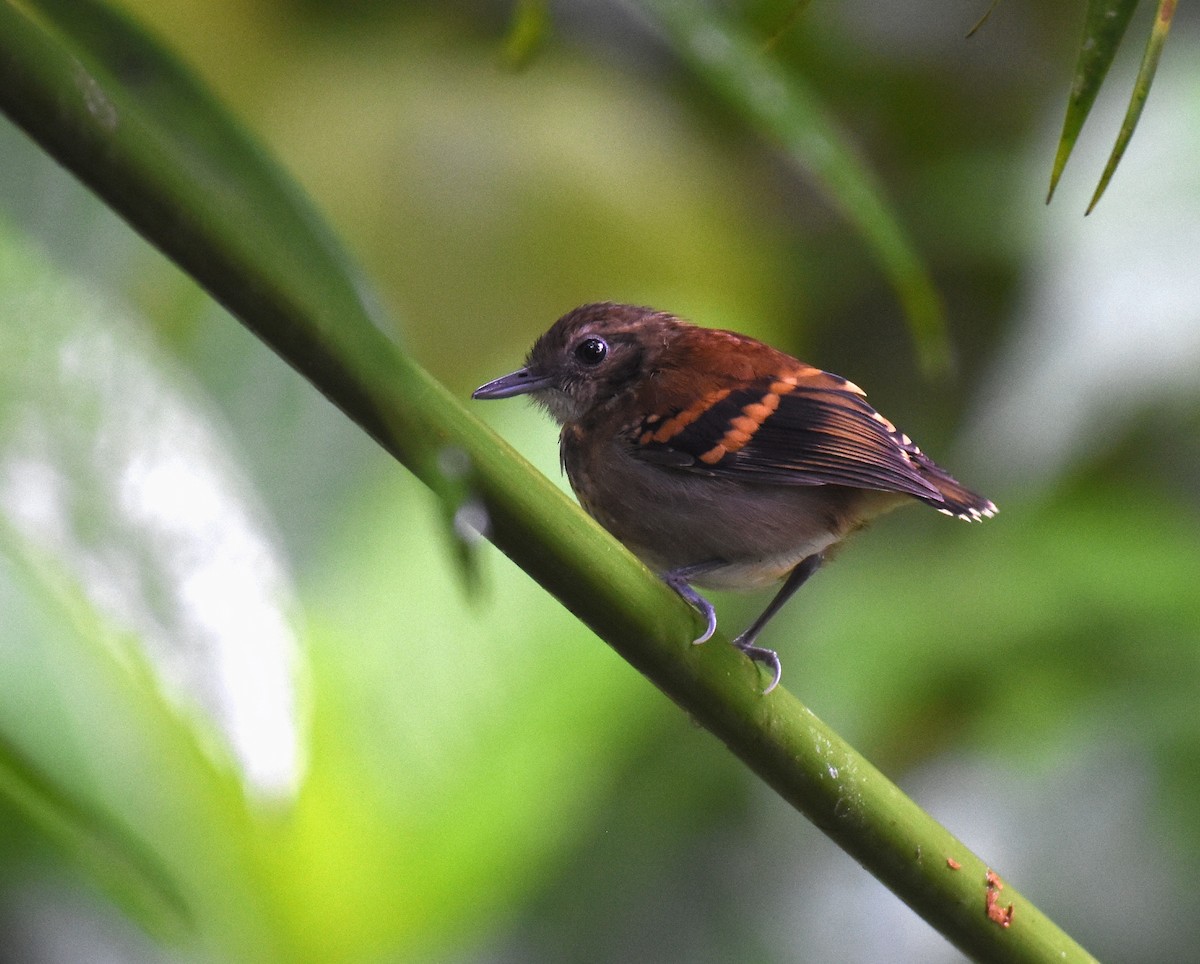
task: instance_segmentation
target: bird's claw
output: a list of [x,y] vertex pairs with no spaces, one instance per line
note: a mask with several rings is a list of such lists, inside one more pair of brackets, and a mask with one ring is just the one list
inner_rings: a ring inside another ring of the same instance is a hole
[[701,573],[712,567],[708,563],[695,566],[691,566],[667,572],[662,575],[664,581],[706,620],[706,629],[701,635],[692,641],[694,645],[702,644],[713,636],[717,627],[717,617],[715,607],[689,584],[688,580],[693,576]]
[[743,643],[740,638],[733,640],[734,645],[753,661],[763,665],[771,671],[772,675],[771,681],[763,691],[762,695],[766,695],[776,688],[780,681],[782,673],[782,666],[778,655],[775,651],[747,643]]
[[701,597],[704,607],[699,609],[700,614],[706,618],[707,625],[705,631],[699,636],[692,641],[693,645],[703,644],[713,636],[717,627],[717,620],[715,608]]

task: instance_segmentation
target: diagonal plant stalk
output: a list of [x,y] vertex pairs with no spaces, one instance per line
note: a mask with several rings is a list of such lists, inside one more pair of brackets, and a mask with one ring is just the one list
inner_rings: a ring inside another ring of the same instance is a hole
[[[0,0],[0,109],[167,255],[453,508],[464,499],[463,475],[444,469],[466,462],[468,492],[486,508],[491,540],[775,789],[964,952],[983,961],[1086,961],[1092,958],[1021,895],[1007,887],[998,895],[988,867],[782,688],[764,699],[758,670],[720,638],[693,648],[695,615],[678,598],[475,418],[383,334],[373,301],[318,217],[288,180],[190,76],[136,28],[100,4],[78,0]],[[1010,925],[989,918],[987,909],[1013,905]]]

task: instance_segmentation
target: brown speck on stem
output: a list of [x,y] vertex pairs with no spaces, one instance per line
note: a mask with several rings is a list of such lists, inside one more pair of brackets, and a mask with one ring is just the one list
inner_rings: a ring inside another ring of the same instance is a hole
[[985,910],[988,918],[1002,928],[1007,928],[1011,925],[1014,914],[1013,904],[1009,903],[1006,907],[999,905],[999,893],[1003,888],[1003,883],[997,874],[989,869],[985,876],[986,889],[985,904]]

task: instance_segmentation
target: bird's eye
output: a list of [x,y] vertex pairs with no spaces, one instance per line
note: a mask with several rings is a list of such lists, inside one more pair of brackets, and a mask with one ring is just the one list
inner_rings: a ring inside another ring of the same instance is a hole
[[582,363],[588,366],[596,366],[604,360],[608,351],[608,345],[600,338],[590,337],[579,343],[574,350],[575,357]]

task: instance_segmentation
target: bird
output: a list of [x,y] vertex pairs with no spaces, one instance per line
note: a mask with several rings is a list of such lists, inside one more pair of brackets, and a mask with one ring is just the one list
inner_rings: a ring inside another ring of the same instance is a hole
[[476,388],[471,397],[486,400],[528,395],[560,424],[560,463],[582,508],[699,613],[706,627],[693,643],[707,642],[717,630],[716,608],[695,588],[753,590],[783,583],[765,609],[732,644],[772,674],[764,695],[776,688],[783,673],[778,653],[755,644],[766,625],[844,540],[883,513],[914,500],[973,523],[997,514],[995,503],[961,485],[867,402],[864,391],[844,377],[813,367],[754,338],[731,331],[697,326],[670,313],[636,305],[602,302],[582,305],[561,316],[534,344],[521,368]]

